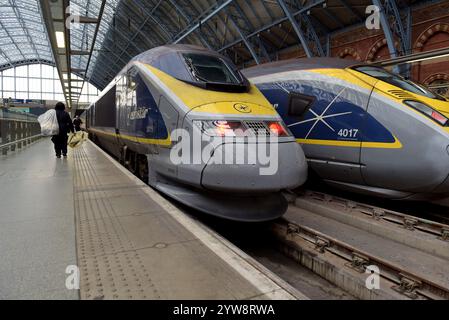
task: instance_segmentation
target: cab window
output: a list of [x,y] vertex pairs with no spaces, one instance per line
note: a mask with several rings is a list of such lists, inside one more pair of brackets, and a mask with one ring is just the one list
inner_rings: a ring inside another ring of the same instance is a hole
[[445,100],[444,98],[431,92],[430,90],[423,86],[412,81],[406,79],[397,74],[388,71],[384,69],[379,67],[367,66],[355,67],[354,70],[358,71],[390,84],[410,92],[433,99]]
[[303,117],[306,112],[315,100],[315,98],[314,97],[301,94],[297,93],[290,93],[289,98],[289,102],[288,115],[290,116],[299,117]]
[[225,62],[225,61],[217,57],[208,55],[198,54],[183,54],[183,56],[190,72],[196,81],[207,82],[230,84],[238,84],[242,83],[243,79],[238,73],[233,71]]

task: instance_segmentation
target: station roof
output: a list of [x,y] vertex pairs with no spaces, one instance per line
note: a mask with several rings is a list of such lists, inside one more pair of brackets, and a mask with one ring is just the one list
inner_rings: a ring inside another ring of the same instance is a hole
[[[342,30],[365,24],[367,6],[372,5],[373,0],[194,0],[4,0],[0,0],[0,70],[19,64],[37,62],[53,64],[57,66],[62,79],[63,73],[76,73],[102,90],[126,63],[138,54],[156,46],[173,43],[193,44],[211,48],[228,56],[238,65],[243,66],[252,61],[261,62],[277,60],[279,51],[296,45],[308,52],[308,56],[325,56],[328,37]],[[397,8],[402,12],[411,7],[439,0],[396,0]],[[68,46],[64,50],[57,48],[54,32],[63,29]],[[76,101],[76,85],[66,78],[65,90],[66,97]],[[72,20],[71,29],[64,29],[63,24],[67,19]],[[57,4],[61,9],[61,13],[55,14]]]
[[0,69],[4,69],[16,65],[33,62],[53,63],[53,56],[49,42],[46,29],[42,19],[41,11],[38,4],[38,0],[0,0]]

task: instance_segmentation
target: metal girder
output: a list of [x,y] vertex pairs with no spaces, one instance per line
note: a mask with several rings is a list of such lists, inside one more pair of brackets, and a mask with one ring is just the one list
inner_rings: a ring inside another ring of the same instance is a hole
[[0,19],[0,24],[1,30],[2,28],[10,39],[11,41],[16,47],[19,53],[20,53],[24,60],[26,59],[19,46],[15,42],[13,38],[10,34],[8,30],[3,24],[1,20]]
[[[105,54],[105,59],[107,59],[107,61],[103,61],[103,59],[97,59],[96,64],[101,65],[102,68],[106,68],[108,70],[105,70],[108,76],[115,76],[118,74],[116,73],[120,71],[120,67],[119,69],[116,64],[115,66],[110,59]],[[92,78],[93,74],[89,77]]]
[[[0,66],[0,71],[14,67],[26,65],[39,63],[55,67],[56,66],[54,62],[52,61],[45,60],[31,59],[27,59],[25,60],[15,61],[14,63],[10,63],[4,64]],[[0,49],[0,53],[1,55],[1,51]]]
[[274,17],[271,11],[269,10],[265,1],[261,1],[262,5],[262,6],[264,9],[264,10],[270,18],[271,22],[272,21],[274,20]]
[[109,55],[105,55],[104,54],[103,59],[97,59],[100,65],[102,65],[102,68],[106,68],[107,69],[106,71],[108,75],[112,76],[116,76],[119,71],[120,71],[121,67],[113,63],[112,59],[107,56]]
[[[373,0],[373,4],[377,6],[379,9],[381,25],[386,39],[390,54],[391,58],[395,58],[399,55],[404,55],[410,53],[410,33],[402,18],[395,0]],[[399,52],[395,45],[395,36],[400,44]]]
[[[244,1],[246,5],[257,20],[260,23],[258,24],[262,24],[263,22],[262,18],[260,16],[256,10],[255,11],[254,5],[251,4],[249,0],[244,0]],[[241,6],[236,1],[235,6],[236,6],[240,8],[241,11]],[[250,25],[252,23],[248,20],[250,19],[245,19],[247,20]],[[264,1],[262,1],[261,2],[264,6]],[[254,30],[254,26],[251,27],[253,27],[252,30]],[[246,15],[245,16],[246,18]]]
[[181,41],[213,17],[223,9],[233,2],[235,0],[227,0],[223,1],[217,1],[217,3],[205,12],[206,16],[198,21],[199,22],[194,22],[190,24],[182,31],[175,36],[172,42],[173,43],[175,44],[180,42]]
[[[382,28],[384,33],[391,58],[395,58],[399,56],[403,56],[411,53],[411,15],[409,10],[406,18],[404,19],[401,15],[397,5],[396,0],[373,0],[373,4],[379,8],[380,20]],[[395,71],[402,74],[407,77],[409,76],[410,68],[407,66],[401,65],[403,66],[395,67]],[[396,48],[395,41],[396,39],[399,43],[399,48]],[[404,20],[408,20],[407,22],[402,21]]]
[[71,50],[70,53],[72,55],[90,55],[90,51],[82,50]]
[[[104,52],[110,53],[115,57],[119,59],[122,63],[126,64],[130,61],[128,60],[124,60],[124,59],[119,57],[116,52],[112,49],[104,42],[103,41],[102,47],[106,50],[101,52],[103,53]],[[126,52],[126,53],[131,60],[134,57],[128,53],[130,52]],[[111,62],[113,61],[111,60],[110,60]]]
[[145,21],[142,25],[140,29],[139,27],[140,31],[146,24],[149,20],[153,21],[166,36],[162,38],[167,40],[166,41],[170,39],[172,36],[171,32],[168,30],[167,26],[157,19],[155,17],[156,10],[158,9],[162,2],[162,0],[160,0],[154,5],[153,6],[150,11],[142,4],[141,0],[133,0],[133,2],[131,2],[140,8],[140,9],[144,11],[147,17]]
[[331,14],[327,9],[326,11],[326,7],[325,6],[323,11],[328,18],[328,19],[332,20],[335,24],[337,24],[339,28],[343,28],[344,26],[344,25],[340,20],[338,17],[338,15],[335,15]]
[[[159,0],[156,6],[155,6],[150,10],[152,11],[148,13],[146,18],[143,23],[139,26],[138,31],[143,29],[143,27],[147,24],[149,20],[154,20],[153,14],[154,12],[158,7],[161,4],[162,0]],[[124,53],[128,48],[129,47],[131,42],[137,37],[138,33],[137,31],[129,40],[124,48],[119,55],[119,57],[120,59],[122,57]],[[119,59],[118,59],[116,61],[117,63]]]
[[[13,66],[12,62],[9,57],[5,54],[4,53],[2,49],[0,47],[0,55],[4,56],[3,57],[7,62],[10,67],[14,67],[14,64]],[[0,69],[1,71],[1,67]]]
[[298,22],[291,12],[284,0],[277,0],[278,4],[282,9],[290,22],[295,32],[298,37],[307,57],[320,56],[324,56],[324,52],[318,37],[310,21],[308,16],[304,14],[300,14],[300,20],[302,24]]
[[356,17],[359,22],[364,22],[365,18],[358,13],[344,0],[339,0],[340,3],[355,17]]
[[[38,57],[38,61],[41,58],[38,51],[35,46],[35,45],[30,36],[28,30],[24,25],[23,19],[20,13],[17,9],[12,0],[9,0],[10,6],[12,7],[15,14],[19,22],[22,26],[23,30],[25,30],[26,36],[28,39],[34,51],[35,51],[36,57]],[[19,48],[19,51],[22,55],[23,57],[23,55]],[[7,33],[6,29],[5,30]]]
[[75,19],[80,23],[85,24],[95,24],[99,22],[99,20],[95,18],[84,16],[79,16]]
[[[82,47],[86,39],[88,41],[87,35],[88,36],[88,27],[87,25],[91,23],[93,18],[88,17],[84,16],[77,16],[75,19],[75,21],[84,21],[82,22],[84,25],[83,32],[81,42],[80,42]],[[82,62],[82,59],[79,59],[78,67],[80,67]],[[89,7],[90,3],[91,0],[88,0],[86,7]],[[101,22],[96,19],[93,19],[96,21],[92,23],[98,23]]]
[[170,4],[165,0],[159,5],[158,10],[155,11],[153,15],[156,20],[157,20],[161,27],[165,29],[169,35],[171,40],[174,35],[180,30],[180,26],[178,26],[178,21],[177,21],[175,16],[172,11],[167,11],[166,6],[170,7]]
[[[158,42],[154,37],[150,38],[149,35],[154,33],[146,33],[144,32],[140,29],[136,28],[136,32],[140,33],[139,34],[147,44],[152,46],[156,43]],[[123,40],[128,41],[129,40],[129,36],[124,34],[121,30],[120,25],[119,28],[112,28],[110,29],[113,34],[118,34]],[[121,4],[126,7],[127,11],[130,10],[135,14],[133,15],[141,15],[141,13],[137,11],[134,7],[130,5],[128,1],[123,1]],[[132,42],[131,45],[140,52],[142,49],[135,44],[137,43]],[[155,32],[154,34],[158,37],[159,40],[164,41],[165,39],[160,36],[160,34]],[[120,15],[118,15],[116,21],[120,22],[119,23],[123,20]]]
[[[229,15],[225,13],[225,18],[223,18],[219,11],[218,13],[214,16],[216,24],[215,29],[216,31],[212,33],[215,34],[215,39],[220,38],[224,41],[226,41],[227,33],[231,34],[230,29],[228,24],[229,22]],[[221,22],[224,28],[224,30],[220,35],[218,31],[218,27],[217,20]],[[204,22],[204,26],[209,27],[210,23],[212,22],[212,18],[205,23]],[[222,10],[222,12],[227,9],[233,6],[231,5],[237,3],[235,2],[232,3]],[[200,27],[197,31],[202,32],[203,29],[204,31],[204,27]],[[209,5],[210,6],[209,0],[205,0],[208,6]]]
[[[169,3],[181,14],[188,25],[194,22],[199,15],[199,13],[196,9],[192,4],[190,0],[169,0]],[[204,45],[210,49],[213,49],[213,44],[208,39],[204,37],[202,30],[198,33],[200,40]],[[212,30],[208,24],[206,24],[207,31],[209,35],[206,36],[210,39],[210,35],[215,35],[216,40],[216,33]],[[190,9],[190,12],[186,11]]]
[[245,45],[249,51],[252,57],[258,65],[259,63],[260,65],[260,60],[253,47],[249,42],[247,38],[234,20],[232,16],[231,17],[230,15],[229,20],[240,36],[245,44]]
[[259,37],[254,38],[250,39],[247,35],[250,34],[254,27],[238,3],[234,2],[233,4],[227,7],[227,17],[229,21],[237,32],[239,36],[242,40],[249,52],[251,56],[257,64],[261,64],[260,55],[261,54],[267,59],[265,60],[271,61],[270,57]]
[[[68,17],[66,10],[68,6],[68,0],[58,0],[54,1],[46,0],[40,0],[40,4],[44,23],[45,23],[56,66],[65,98],[69,109],[71,108],[71,102],[70,98],[71,94],[70,90],[70,86],[66,89],[66,82],[70,83],[70,79],[71,75],[70,70],[71,63],[70,62],[70,37],[69,32],[65,25],[65,22]],[[65,46],[60,48],[58,47],[56,39],[56,31],[64,33],[64,40]],[[67,79],[64,79],[63,74],[67,74]]]
[[[117,41],[116,36],[117,36],[124,41],[122,42],[126,44],[130,37],[130,35],[127,35],[123,33],[120,29],[120,25],[118,28],[111,28],[108,35],[105,36],[105,41],[110,41],[115,44],[116,44]],[[143,49],[134,42],[132,42],[131,44],[136,50],[140,52]],[[111,35],[113,39],[110,38],[110,34]],[[132,56],[128,54],[129,57],[133,57]]]
[[259,45],[259,48],[262,53],[266,58],[268,61],[269,63],[271,60],[270,54],[269,54],[265,45],[265,42],[260,35],[257,37],[257,41]]
[[[88,72],[93,52],[95,48],[96,41],[100,25],[101,20],[103,15],[104,9],[107,0],[103,0],[101,4],[100,9],[98,15],[96,26],[91,46],[90,47],[88,60],[86,64],[85,75],[83,78],[84,82],[83,80],[81,87],[85,86],[85,80],[88,74]],[[78,94],[78,100],[81,95],[81,90]],[[70,53],[73,54],[73,52]]]
[[[279,25],[289,20],[287,17],[282,17],[266,25],[261,27],[246,36],[249,38],[256,36],[261,33]],[[291,14],[294,17],[301,14],[306,12],[315,7],[321,5],[326,2],[324,1],[326,0],[317,0],[303,7],[297,11]],[[237,40],[232,42],[226,45],[221,47],[217,52],[221,52],[228,49],[242,41],[243,40],[239,39]]]

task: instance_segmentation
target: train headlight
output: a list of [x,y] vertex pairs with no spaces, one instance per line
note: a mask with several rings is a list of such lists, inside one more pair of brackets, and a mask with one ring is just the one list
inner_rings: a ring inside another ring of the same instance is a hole
[[446,127],[449,123],[449,119],[439,112],[435,110],[429,106],[421,102],[416,101],[412,100],[408,100],[404,101],[404,103],[409,106],[422,113],[441,125]]
[[282,122],[276,121],[258,121],[250,120],[246,121],[230,120],[208,120],[204,121],[195,121],[196,125],[201,129],[202,133],[212,136],[227,137],[251,137],[264,136],[283,137],[292,136],[288,129],[284,126]]
[[197,125],[201,128],[202,132],[210,136],[229,137],[242,137],[248,135],[247,128],[243,126],[242,122],[240,121],[212,120],[214,121],[196,121]]

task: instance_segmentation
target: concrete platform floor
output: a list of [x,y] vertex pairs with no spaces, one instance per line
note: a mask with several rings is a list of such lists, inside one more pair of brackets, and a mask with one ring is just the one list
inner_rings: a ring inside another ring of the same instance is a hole
[[[50,139],[43,139],[23,150],[2,157],[0,161],[0,268],[0,298],[5,299],[231,299],[288,299],[305,297],[291,288],[285,289],[281,280],[226,241],[181,212],[153,190],[134,177],[89,141],[81,147],[70,151],[68,159],[55,159]],[[67,290],[66,285],[66,267],[75,264],[80,270],[80,290]]]
[[65,272],[68,265],[77,265],[75,238],[75,219],[73,201],[73,164],[71,160],[55,158],[51,141],[47,139],[43,139],[19,151],[9,153],[5,156],[0,157],[0,299],[77,299],[79,295],[77,291],[66,290],[65,281],[67,276]]

